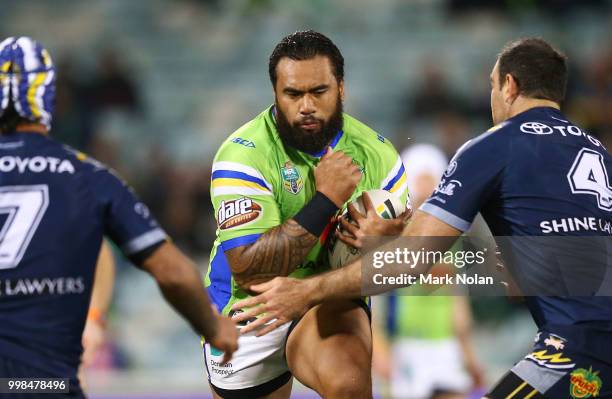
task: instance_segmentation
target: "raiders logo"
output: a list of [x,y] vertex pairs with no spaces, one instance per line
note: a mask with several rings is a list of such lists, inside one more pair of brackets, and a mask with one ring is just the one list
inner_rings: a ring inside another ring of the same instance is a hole
[[262,215],[262,208],[258,203],[248,198],[244,197],[236,200],[222,201],[219,206],[217,220],[219,228],[223,230],[229,229],[252,222]]

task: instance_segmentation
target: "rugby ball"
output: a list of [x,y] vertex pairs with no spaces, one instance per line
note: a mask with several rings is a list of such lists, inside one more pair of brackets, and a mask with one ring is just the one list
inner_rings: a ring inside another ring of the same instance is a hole
[[[379,216],[385,219],[392,219],[397,217],[403,213],[406,209],[406,205],[402,203],[399,197],[392,193],[381,189],[367,190],[367,192]],[[332,233],[328,247],[328,256],[330,267],[334,269],[344,266],[350,263],[361,256],[360,251],[354,247],[350,246],[339,240]],[[351,202],[360,213],[365,214],[365,208],[362,201],[362,196]],[[350,221],[350,217],[346,208],[342,215],[342,217]],[[342,230],[341,224],[338,224],[337,229]]]

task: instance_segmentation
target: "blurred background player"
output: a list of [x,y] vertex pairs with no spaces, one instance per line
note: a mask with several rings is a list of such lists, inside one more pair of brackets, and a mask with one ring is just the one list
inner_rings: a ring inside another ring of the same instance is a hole
[[[458,399],[467,397],[473,389],[483,387],[484,377],[472,344],[472,315],[468,298],[459,292],[452,292],[447,297],[441,290],[454,290],[448,287],[438,289],[430,295],[426,292],[398,290],[386,295],[373,298],[373,308],[374,370],[390,382],[390,397],[400,399]],[[436,188],[448,164],[448,159],[439,148],[431,144],[415,144],[400,152],[404,165],[408,165],[406,172],[412,206],[418,208]],[[454,266],[438,264],[436,274],[454,274]]]
[[195,267],[168,239],[146,207],[123,182],[102,164],[50,138],[48,134],[52,119],[55,90],[55,68],[48,52],[38,43],[27,37],[10,37],[0,43],[0,219],[0,375],[4,377],[41,377],[69,379],[69,397],[84,397],[77,376],[82,350],[81,342],[92,290],[95,267],[104,233],[114,241],[131,260],[154,277],[167,301],[189,321],[194,330],[225,352],[226,361],[236,348],[237,331],[231,321],[214,313]]
[[92,364],[99,349],[104,345],[106,338],[106,321],[112,298],[116,270],[116,266],[113,253],[109,243],[105,239],[102,243],[96,266],[90,303],[82,339],[83,352],[78,376],[83,390],[87,392],[84,370]]
[[[336,45],[323,34],[313,31],[298,31],[283,38],[275,47],[269,59],[269,73],[274,93],[274,104],[230,136],[220,148],[213,163],[211,197],[219,226],[206,283],[210,295],[220,311],[227,315],[235,302],[248,296],[251,285],[279,276],[302,278],[325,270],[328,265],[325,245],[332,217],[349,201],[369,189],[384,189],[394,193],[405,203],[407,199],[404,167],[398,154],[389,141],[343,111],[344,93],[344,59]],[[287,323],[272,334],[260,338],[253,333],[240,336],[240,347],[230,366],[219,367],[216,352],[205,346],[205,359],[210,382],[216,396],[227,399],[264,397],[289,398],[293,376],[325,398],[371,398],[371,335],[368,306],[363,299],[327,301],[314,308],[294,323]],[[399,235],[404,225],[402,214],[391,222]]]

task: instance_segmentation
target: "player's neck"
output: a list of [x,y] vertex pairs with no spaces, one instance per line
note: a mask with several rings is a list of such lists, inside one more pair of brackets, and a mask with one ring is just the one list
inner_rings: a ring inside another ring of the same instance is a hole
[[550,100],[540,99],[527,98],[520,95],[514,102],[511,107],[508,118],[511,118],[530,109],[538,107],[550,107],[560,109],[559,104],[555,102]]
[[28,132],[37,133],[41,134],[46,135],[48,134],[48,130],[47,127],[41,124],[37,123],[20,123],[16,126],[15,131],[18,132]]

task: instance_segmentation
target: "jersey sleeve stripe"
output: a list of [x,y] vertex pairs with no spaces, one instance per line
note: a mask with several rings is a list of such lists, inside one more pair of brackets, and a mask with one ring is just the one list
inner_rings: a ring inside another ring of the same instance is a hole
[[238,172],[249,176],[254,179],[257,179],[259,183],[263,183],[262,185],[271,191],[273,190],[272,186],[263,176],[260,172],[253,168],[249,166],[234,162],[224,161],[214,162],[212,170],[214,176],[217,171],[221,171]]
[[145,233],[131,240],[125,244],[121,248],[126,256],[132,255],[146,249],[151,246],[160,242],[167,239],[166,233],[160,228],[156,228]]
[[240,246],[249,245],[257,241],[262,234],[252,234],[233,238],[225,241],[221,243],[221,247],[223,251],[227,251]]
[[[212,175],[212,183],[214,187],[215,183],[217,186],[230,185],[245,185],[249,183],[255,183],[252,186],[259,189],[271,191],[265,181],[261,179],[247,174],[242,172],[237,172],[229,170],[215,170]],[[242,184],[237,184],[238,182],[242,182]]]
[[213,186],[212,192],[213,196],[231,195],[252,196],[263,196],[267,195],[271,196],[273,194],[269,191],[251,187],[250,188],[249,183],[239,184],[241,185],[226,185],[221,187],[217,187]]
[[402,195],[407,188],[407,178],[405,173],[404,172],[398,181],[388,190],[393,193],[398,195]]
[[469,230],[471,223],[437,206],[430,203],[425,202],[420,206],[419,210],[427,213],[437,218],[451,226],[463,232]]
[[[395,174],[389,179],[387,181],[387,178],[383,184],[383,190],[385,190],[390,191],[393,186],[404,176],[405,179],[405,169],[402,162],[401,163],[401,159],[398,159],[399,164],[396,163],[394,170],[396,170]],[[397,171],[396,169],[397,166]]]
[[256,183],[243,180],[239,179],[229,178],[220,178],[212,181],[212,188],[229,187],[247,187],[262,191],[266,193],[270,193],[270,191],[266,188]]

